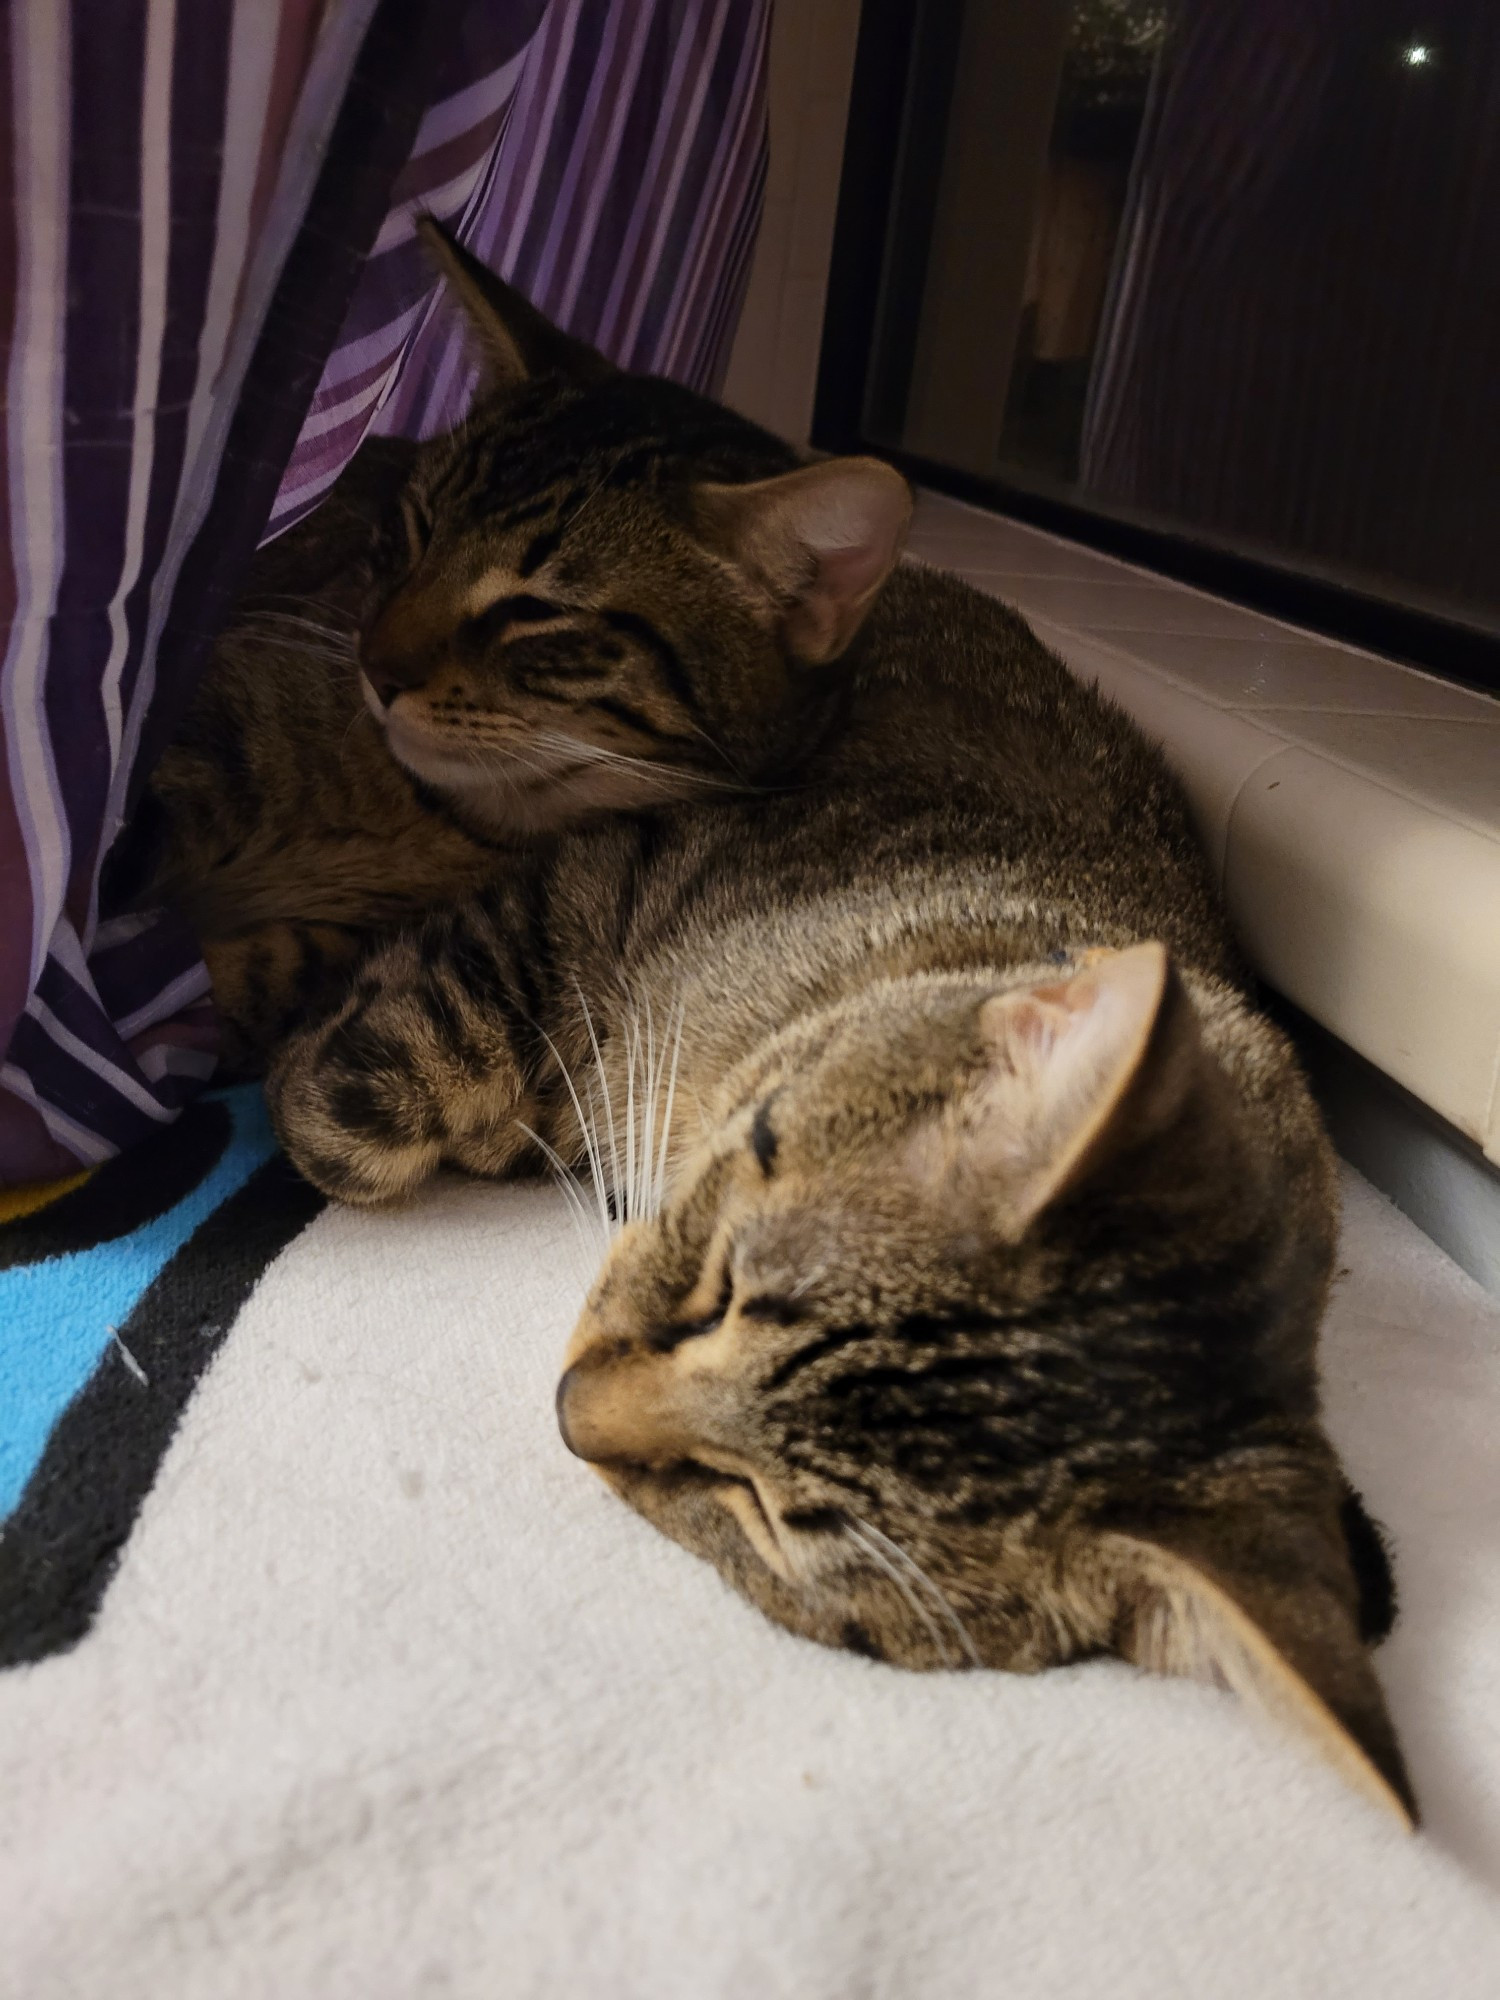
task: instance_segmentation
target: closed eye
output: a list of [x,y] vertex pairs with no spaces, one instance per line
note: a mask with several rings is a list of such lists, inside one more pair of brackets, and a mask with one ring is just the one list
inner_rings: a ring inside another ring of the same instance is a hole
[[498,599],[477,615],[465,620],[460,628],[462,638],[481,643],[487,643],[499,637],[511,626],[538,624],[567,616],[567,608],[532,595],[519,594]]
[[739,1308],[741,1317],[781,1326],[791,1326],[807,1320],[811,1315],[806,1303],[786,1296],[772,1295],[757,1295],[745,1301]]
[[674,1322],[657,1329],[650,1338],[649,1344],[656,1352],[671,1352],[689,1340],[710,1334],[723,1324],[733,1298],[733,1274],[726,1264],[720,1295],[710,1311],[693,1319]]
[[505,612],[508,622],[521,623],[539,622],[565,615],[566,607],[535,596],[522,593],[502,599],[489,610]]

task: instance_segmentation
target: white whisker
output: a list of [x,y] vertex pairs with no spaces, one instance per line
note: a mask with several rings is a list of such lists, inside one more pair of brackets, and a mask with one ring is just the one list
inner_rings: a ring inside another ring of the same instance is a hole
[[641,1053],[638,1017],[632,1012],[625,1025],[626,1091],[624,1145],[624,1173],[625,1179],[623,1220],[633,1220],[637,1218],[636,1189],[637,1142],[637,1072]]
[[328,624],[298,614],[270,609],[252,608],[229,629],[234,633],[255,635],[257,628],[271,626],[273,636],[278,632],[286,634],[298,644],[298,649],[342,660],[353,656],[357,650],[357,637],[352,629]]
[[644,1210],[655,1214],[657,1205],[654,1199],[654,1166],[656,1146],[656,1121],[659,1081],[654,1014],[648,989],[645,996],[646,1034],[645,1057],[646,1101],[642,1123],[642,1140],[639,1170],[640,1197]]
[[877,1545],[896,1561],[931,1594],[931,1598],[951,1625],[970,1664],[978,1668],[982,1663],[978,1650],[956,1611],[934,1579],[923,1570],[900,1544],[863,1519],[850,1515],[850,1519],[855,1525],[856,1539],[863,1540],[873,1559],[877,1553]]
[[593,1220],[580,1192],[576,1173],[566,1163],[558,1151],[528,1123],[518,1120],[517,1125],[536,1145],[552,1167],[558,1186],[568,1200],[571,1218],[586,1246],[591,1249],[598,1248],[598,1240],[594,1233]]
[[[676,1022],[672,1037],[670,1068],[667,1077],[666,1096],[656,1159],[653,1192],[653,1212],[659,1212],[664,1201],[670,1136],[676,1096],[679,1064],[685,1020],[685,1000],[679,999],[675,1008]],[[665,1066],[667,1052],[663,1047],[663,1062]]]
[[752,792],[761,792],[768,788],[751,784],[730,754],[700,725],[690,722],[689,727],[713,752],[731,773],[741,789]]
[[897,1566],[872,1542],[868,1541],[852,1526],[846,1524],[844,1533],[862,1552],[864,1556],[881,1570],[897,1589],[927,1631],[945,1667],[951,1664],[948,1646],[942,1633]]
[[830,1266],[826,1260],[801,1277],[788,1289],[787,1296],[791,1299],[802,1298],[827,1272]]
[[594,1056],[595,1074],[603,1100],[607,1133],[609,1141],[611,1178],[610,1188],[617,1213],[622,1189],[622,1179],[619,1149],[613,1106],[599,1038],[588,1002],[580,984],[575,979],[574,986],[579,1000]]
[[659,759],[649,759],[606,748],[559,732],[538,731],[533,739],[537,745],[578,760],[633,773],[659,783],[668,775],[675,781],[723,792],[727,781],[713,774],[697,771]]
[[586,1115],[572,1076],[555,1043],[545,1030],[537,1028],[552,1054],[571,1100],[587,1155],[591,1178],[598,1203],[601,1232],[606,1242],[611,1232],[608,1199],[596,1127]]

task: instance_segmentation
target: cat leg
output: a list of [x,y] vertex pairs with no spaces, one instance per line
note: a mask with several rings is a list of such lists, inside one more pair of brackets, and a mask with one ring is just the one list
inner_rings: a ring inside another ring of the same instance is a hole
[[222,1030],[218,1080],[239,1081],[262,1074],[269,1052],[303,1021],[322,1013],[344,986],[368,939],[365,933],[338,924],[290,920],[265,923],[225,937],[205,939],[201,945]]
[[[516,1120],[534,1116],[508,1010],[495,999],[492,965],[484,955],[453,946],[459,917],[385,940],[368,951],[343,998],[324,1018],[293,1033],[270,1062],[266,1089],[274,1126],[295,1166],[333,1199],[364,1205],[398,1201],[413,1193],[446,1162],[486,1176],[503,1176],[531,1154],[531,1141]],[[476,978],[476,960],[491,977]]]

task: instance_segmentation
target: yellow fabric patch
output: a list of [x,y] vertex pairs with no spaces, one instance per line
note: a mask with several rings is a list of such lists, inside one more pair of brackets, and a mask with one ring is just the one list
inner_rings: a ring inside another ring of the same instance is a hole
[[76,1189],[89,1179],[93,1169],[84,1169],[76,1174],[52,1181],[24,1183],[8,1188],[0,1188],[0,1225],[36,1212]]

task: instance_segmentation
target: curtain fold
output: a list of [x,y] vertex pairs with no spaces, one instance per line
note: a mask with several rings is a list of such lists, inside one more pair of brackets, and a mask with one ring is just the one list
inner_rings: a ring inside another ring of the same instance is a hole
[[474,388],[467,348],[414,238],[415,216],[429,209],[561,322],[627,365],[713,389],[724,366],[748,270],[766,171],[765,69],[770,0],[257,0],[10,0],[0,11],[0,704],[0,1183],[46,1176],[105,1158],[167,1122],[213,1071],[215,1033],[205,974],[191,937],[169,912],[119,917],[99,908],[99,870],[151,763],[173,731],[255,546],[316,507],[368,431],[423,437],[458,421]]

